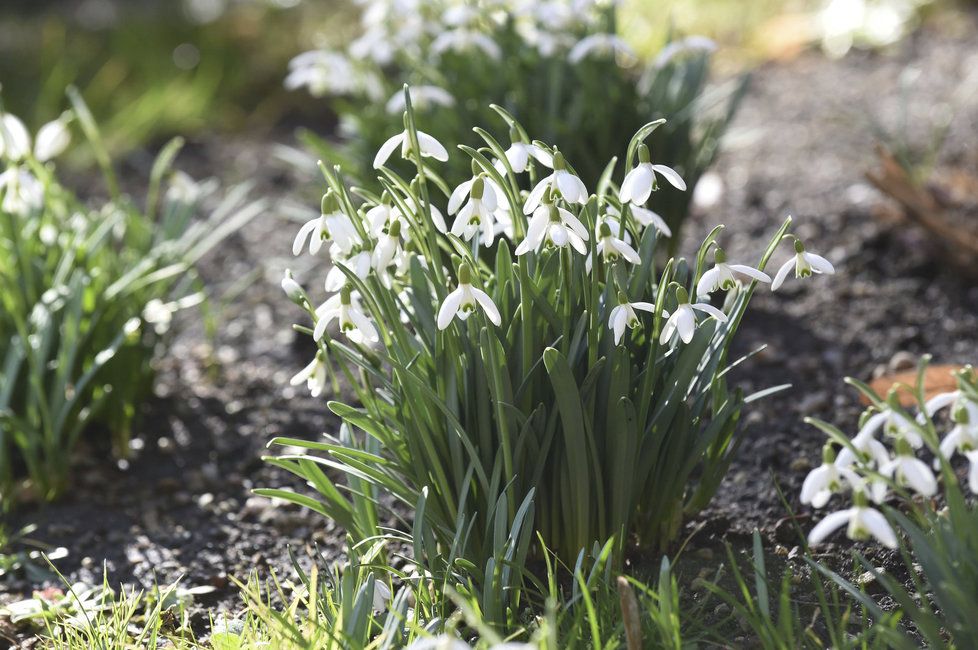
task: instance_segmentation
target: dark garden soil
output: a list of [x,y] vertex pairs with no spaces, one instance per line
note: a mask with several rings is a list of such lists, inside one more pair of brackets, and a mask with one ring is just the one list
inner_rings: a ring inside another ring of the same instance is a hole
[[[804,473],[817,461],[824,436],[801,421],[806,414],[826,419],[852,431],[862,406],[841,380],[846,375],[867,379],[887,369],[906,369],[927,351],[942,363],[978,362],[978,286],[947,267],[917,230],[883,225],[874,215],[882,199],[862,178],[874,163],[874,122],[896,129],[898,112],[909,109],[915,131],[908,136],[922,143],[937,107],[953,99],[968,71],[978,67],[978,20],[925,28],[889,53],[855,53],[837,62],[812,52],[790,62],[766,65],[755,73],[752,88],[731,131],[728,148],[715,167],[724,190],[714,206],[697,208],[683,248],[689,252],[714,224],[727,223],[724,245],[731,261],[753,263],[784,216],[793,214],[798,236],[836,265],[838,275],[788,283],[779,293],[759,292],[740,332],[738,347],[744,353],[766,342],[769,347],[738,371],[734,384],[748,392],[787,382],[794,387],[747,407],[741,451],[713,504],[688,527],[704,559],[724,536],[737,542],[759,527],[772,542],[791,548],[797,540],[774,486],[780,484],[794,509]],[[298,312],[278,288],[283,269],[291,266],[306,286],[318,285],[324,271],[290,255],[292,208],[276,205],[210,257],[204,269],[220,328],[212,339],[199,322],[185,323],[169,358],[161,363],[157,396],[146,405],[133,456],[125,467],[114,464],[103,449],[79,465],[73,490],[59,503],[18,513],[15,524],[37,523],[36,539],[71,550],[57,565],[71,580],[99,581],[104,565],[112,582],[143,585],[180,579],[185,587],[211,585],[217,590],[197,600],[203,607],[240,608],[237,588],[228,580],[271,569],[289,577],[288,546],[304,557],[319,549],[330,559],[339,558],[343,534],[329,522],[298,509],[249,495],[255,486],[303,486],[260,461],[267,441],[277,435],[313,437],[336,427],[323,402],[288,386],[288,378],[305,364],[311,352],[295,342],[290,326]],[[319,182],[286,170],[266,142],[199,143],[179,160],[191,173],[216,175],[224,180],[260,179],[256,191],[271,197],[305,197],[315,207]],[[978,173],[978,93],[972,92],[959,109],[940,162]],[[41,586],[16,578],[0,586],[10,596]],[[919,74],[908,100],[900,94],[899,79],[915,69]],[[801,508],[802,528],[812,526]]]

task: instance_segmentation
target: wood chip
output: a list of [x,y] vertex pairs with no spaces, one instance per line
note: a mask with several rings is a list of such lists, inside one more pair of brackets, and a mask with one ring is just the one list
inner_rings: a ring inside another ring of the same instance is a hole
[[[916,405],[913,389],[917,378],[917,370],[884,375],[870,382],[870,387],[884,399],[892,388],[896,387],[899,403],[906,408]],[[938,394],[952,391],[957,389],[957,381],[953,373],[962,369],[961,365],[929,365],[924,375],[924,390],[925,396],[928,400]],[[869,405],[869,400],[860,394],[860,399],[865,405]]]

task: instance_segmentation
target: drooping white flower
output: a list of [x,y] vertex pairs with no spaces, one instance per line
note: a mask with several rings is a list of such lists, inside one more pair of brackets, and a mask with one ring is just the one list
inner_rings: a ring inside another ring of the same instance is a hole
[[[411,148],[411,140],[409,131],[405,130],[388,139],[381,147],[375,157],[373,166],[376,170],[384,165],[396,148],[400,146],[402,159],[410,160]],[[433,137],[421,131],[417,131],[421,157],[430,157],[443,162],[448,161],[448,154],[444,146]]]
[[320,216],[310,220],[301,226],[293,242],[293,255],[299,255],[308,238],[310,254],[317,254],[326,240],[331,240],[342,252],[348,252],[361,243],[360,237],[355,226],[348,216],[342,211],[335,195],[331,190],[325,194],[322,201]]
[[466,52],[478,49],[487,57],[495,61],[501,60],[502,52],[498,44],[488,35],[480,31],[462,28],[441,32],[431,43],[431,49],[434,54],[441,55],[448,51],[459,52]]
[[[531,158],[535,159],[547,168],[553,168],[553,156],[535,144],[522,142],[519,130],[512,126],[510,132],[511,146],[504,152],[510,167],[514,173],[523,173],[528,169]],[[500,161],[496,161],[494,166],[501,174],[505,174],[505,165]]]
[[281,286],[287,297],[294,302],[298,302],[302,299],[304,292],[301,286],[293,277],[290,270],[287,269],[281,281]]
[[371,265],[376,272],[380,275],[382,280],[386,278],[387,270],[401,249],[401,220],[399,219],[392,221],[387,229],[379,234],[371,256]]
[[882,426],[890,415],[885,411],[873,415],[865,422],[858,433],[851,441],[851,448],[847,446],[840,451],[835,463],[839,467],[849,467],[858,462],[875,464],[878,469],[890,461],[889,453],[885,446],[875,438],[875,434]]
[[376,328],[362,310],[357,298],[348,287],[344,287],[341,292],[331,297],[316,309],[316,323],[313,336],[316,341],[321,340],[325,333],[326,329],[331,322],[338,319],[340,330],[347,338],[356,343],[363,344],[370,344],[378,342],[379,338]]
[[825,506],[833,494],[839,493],[846,488],[852,488],[862,483],[861,479],[848,467],[838,467],[835,462],[835,454],[831,444],[826,444],[823,450],[823,461],[821,465],[810,472],[803,483],[800,496],[801,504],[809,504],[816,508],[821,508]]
[[613,329],[615,344],[620,344],[625,332],[626,327],[633,329],[641,324],[635,312],[635,309],[653,313],[655,308],[652,303],[644,302],[629,302],[623,292],[619,292],[618,297],[618,305],[612,309],[609,319],[609,328]]
[[327,370],[320,353],[317,353],[316,357],[306,366],[290,379],[290,384],[295,387],[305,382],[312,397],[317,397],[323,393],[327,384]]
[[888,462],[880,466],[879,473],[888,478],[892,477],[897,484],[911,489],[923,496],[930,497],[937,493],[937,481],[931,469],[922,461],[915,456],[909,443],[904,437],[897,441],[897,451],[895,457]]
[[14,115],[9,113],[1,113],[0,118],[0,155],[12,161],[17,162],[28,156],[31,150],[30,136],[24,123]]
[[661,174],[674,187],[682,191],[686,191],[686,184],[676,171],[665,165],[651,163],[648,147],[643,144],[638,147],[639,164],[628,172],[620,188],[619,197],[622,203],[630,203],[634,205],[642,205],[647,202],[656,183],[656,173]]
[[796,278],[806,278],[814,274],[834,274],[835,270],[832,264],[823,257],[816,254],[807,252],[802,242],[795,239],[795,255],[782,265],[775,276],[771,286],[773,292],[778,290],[787,277],[790,271],[794,268]]
[[373,585],[373,594],[372,607],[375,612],[385,612],[391,599],[391,593],[390,589],[386,583],[376,578]]
[[27,217],[33,212],[41,210],[44,204],[44,185],[25,167],[11,167],[0,174],[0,195],[3,199],[0,203],[0,208],[5,212],[23,217]]
[[870,434],[880,430],[886,435],[896,440],[906,439],[915,450],[923,446],[923,439],[918,431],[914,422],[910,419],[892,408],[888,407],[868,418],[861,428],[860,434]]
[[36,135],[34,149],[34,156],[39,161],[44,162],[56,157],[65,151],[70,143],[71,137],[68,127],[68,122],[65,116],[44,124],[39,130]]
[[[410,95],[412,107],[417,110],[426,110],[437,107],[452,107],[456,104],[454,97],[446,90],[440,87],[432,85],[411,86],[408,91]],[[406,101],[403,90],[393,94],[385,105],[385,109],[388,114],[397,115],[406,110]]]
[[524,214],[532,214],[540,204],[546,192],[550,190],[553,195],[562,197],[568,203],[586,204],[588,193],[586,187],[578,177],[566,169],[566,164],[562,155],[559,151],[555,151],[552,157],[552,165],[553,173],[540,180],[530,193],[524,206]]
[[472,650],[471,646],[459,639],[450,635],[444,634],[440,636],[420,638],[415,640],[404,648],[406,650]]
[[571,246],[581,254],[587,254],[587,247],[585,243],[589,237],[586,229],[579,219],[570,212],[551,203],[545,203],[538,206],[534,212],[528,224],[526,236],[514,252],[518,256],[534,251],[538,251],[545,242],[558,247]]
[[449,198],[448,207],[449,214],[457,214],[450,233],[466,240],[471,240],[478,231],[482,243],[487,247],[493,244],[495,236],[495,216],[502,194],[497,185],[482,174],[464,182],[455,189]]
[[[598,240],[596,244],[596,249],[599,256],[608,263],[616,262],[620,257],[632,264],[641,264],[641,259],[637,252],[627,243],[613,234],[611,227],[607,221],[602,221],[598,228]],[[592,266],[592,258],[589,253],[585,263],[586,271],[590,273]]]
[[311,95],[318,97],[326,95],[346,95],[358,92],[361,88],[357,73],[351,60],[340,53],[327,50],[316,50],[302,53],[292,59],[289,64],[289,71],[284,83],[286,90],[294,90],[305,86]]
[[501,317],[497,307],[489,296],[483,291],[471,286],[471,270],[467,264],[462,264],[459,269],[458,276],[459,286],[447,296],[440,307],[437,317],[437,325],[440,330],[445,330],[456,316],[463,321],[476,311],[477,306],[481,307],[490,321],[498,327],[501,322]]
[[848,524],[846,535],[853,540],[863,540],[873,537],[888,548],[896,548],[898,544],[895,532],[881,512],[869,506],[866,497],[860,490],[854,493],[854,503],[853,507],[831,513],[815,526],[809,535],[808,540],[811,545],[817,545],[841,526]]
[[331,247],[330,251],[332,266],[327,273],[324,285],[326,291],[332,293],[340,290],[347,282],[347,276],[340,267],[341,265],[352,271],[360,280],[365,280],[368,276],[372,267],[372,251],[361,247],[349,254],[342,254],[342,252]]
[[678,305],[675,311],[671,315],[664,309],[663,316],[668,318],[660,336],[660,344],[665,345],[677,334],[684,344],[690,343],[695,332],[696,322],[694,310],[703,312],[721,322],[727,322],[727,316],[720,310],[706,303],[690,303],[688,293],[684,287],[678,287],[676,293]]
[[633,61],[636,57],[634,52],[623,39],[612,33],[596,33],[584,37],[573,46],[568,54],[568,61],[575,65],[586,58],[597,57],[620,57]]
[[738,264],[727,264],[725,253],[719,247],[715,251],[715,265],[704,273],[697,284],[697,296],[707,295],[719,289],[726,291],[737,287],[740,283],[742,278],[767,283],[772,281],[770,276],[750,266]]

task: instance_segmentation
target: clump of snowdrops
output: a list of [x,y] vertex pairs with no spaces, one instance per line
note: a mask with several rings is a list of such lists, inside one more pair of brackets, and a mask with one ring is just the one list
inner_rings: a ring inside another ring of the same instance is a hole
[[[93,119],[77,92],[68,92],[74,108],[32,134],[20,119],[0,108],[0,320],[0,506],[6,510],[25,492],[42,499],[53,499],[68,486],[71,459],[78,440],[92,427],[110,435],[115,453],[123,457],[128,452],[130,427],[154,377],[151,363],[158,344],[163,343],[174,312],[201,302],[193,265],[204,254],[260,210],[259,204],[245,205],[245,187],[229,193],[209,218],[195,221],[200,202],[215,190],[169,170],[181,144],[178,140],[163,149],[153,169],[145,208],[121,193]],[[60,182],[53,159],[70,145],[72,123],[78,122],[102,167],[109,199],[97,208],[82,201]]]
[[[606,162],[621,151],[638,128],[650,121],[665,117],[669,122],[651,136],[650,146],[679,170],[691,191],[717,154],[719,141],[738,104],[747,79],[707,91],[709,64],[714,44],[701,36],[670,41],[653,60],[642,60],[618,35],[619,8],[614,0],[481,0],[362,0],[360,32],[354,41],[300,54],[292,61],[285,85],[290,88],[306,87],[314,96],[329,96],[347,143],[339,150],[310,135],[309,140],[322,157],[345,166],[347,174],[361,183],[372,179],[371,160],[388,134],[399,129],[404,105],[402,86],[410,83],[414,109],[425,121],[428,132],[450,149],[459,144],[480,145],[470,130],[471,125],[492,125],[489,132],[502,143],[510,133],[497,129],[488,103],[497,103],[516,115],[533,136],[560,147],[589,188],[597,183]],[[677,235],[689,208],[691,193],[666,187],[656,195],[653,207]],[[465,179],[469,171],[467,160],[453,159],[439,171],[453,187]],[[398,163],[390,167],[405,172]]]
[[[535,535],[564,562],[612,540],[615,558],[631,543],[660,548],[673,539],[686,516],[702,508],[715,492],[737,446],[734,435],[745,396],[728,385],[730,343],[758,283],[772,282],[764,270],[784,239],[794,248],[773,282],[835,270],[788,232],[789,218],[750,265],[727,259],[720,245],[721,225],[708,235],[693,260],[662,258],[667,229],[644,205],[663,183],[682,185],[681,176],[656,158],[644,142],[662,122],[651,122],[636,133],[626,149],[624,180],[615,181],[613,158],[597,186],[588,189],[561,150],[529,137],[514,117],[497,107],[498,115],[519,138],[506,149],[481,127],[482,148],[461,147],[453,155],[468,159],[472,176],[455,188],[445,185],[435,170],[450,157],[446,147],[418,128],[407,92],[404,124],[376,154],[377,182],[373,189],[347,187],[341,169],[322,166],[327,185],[321,215],[300,227],[292,252],[329,253],[333,268],[314,282],[332,295],[320,305],[288,273],[282,287],[309,314],[310,322],[296,328],[314,337],[319,352],[291,383],[306,384],[313,395],[337,393],[342,382],[357,399],[351,404],[331,400],[328,407],[345,421],[338,434],[316,442],[283,437],[272,442],[289,450],[271,461],[307,479],[317,497],[280,490],[259,490],[314,509],[341,524],[356,543],[384,534],[377,511],[388,498],[416,511],[412,534],[405,538],[421,566],[440,566],[474,590],[505,591],[521,581],[520,569]],[[412,164],[407,178],[387,166],[392,159]],[[328,469],[341,470],[347,484],[336,484]]]
[[820,509],[828,505],[836,495],[842,495],[852,503],[825,516],[808,535],[811,545],[820,543],[844,526],[848,538],[855,540],[872,540],[891,549],[899,548],[912,589],[857,554],[858,561],[877,580],[903,611],[927,647],[943,647],[951,639],[956,647],[973,647],[978,641],[974,622],[978,609],[978,508],[964,496],[956,471],[959,459],[965,460],[968,489],[972,495],[978,494],[978,373],[969,365],[956,373],[958,389],[926,398],[924,378],[930,357],[921,360],[916,385],[899,387],[915,396],[913,409],[901,405],[896,387],[884,399],[860,381],[848,379],[872,404],[862,417],[858,433],[851,439],[833,425],[816,419],[809,420],[830,437],[823,450],[823,463],[809,473],[802,487],[801,502]]

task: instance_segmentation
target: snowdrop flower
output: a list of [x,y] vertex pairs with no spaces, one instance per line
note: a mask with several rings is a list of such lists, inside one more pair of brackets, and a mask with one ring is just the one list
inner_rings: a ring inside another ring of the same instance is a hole
[[[514,173],[523,173],[528,169],[531,158],[538,160],[541,164],[549,168],[553,168],[553,157],[547,152],[535,144],[522,142],[518,129],[511,127],[510,134],[511,146],[506,150],[505,155],[510,167]],[[501,174],[505,174],[505,165],[500,161],[496,161],[494,166]]]
[[551,203],[544,203],[535,210],[529,222],[525,238],[516,249],[515,253],[518,257],[531,251],[539,251],[542,244],[546,242],[558,247],[565,247],[569,245],[583,255],[587,253],[587,247],[585,243],[589,238],[586,228],[572,213]]
[[501,60],[502,52],[498,44],[487,35],[476,30],[459,28],[440,33],[431,44],[432,51],[437,55],[441,55],[447,51],[464,52],[476,49],[480,50],[489,58],[495,61]]
[[810,472],[803,483],[800,496],[801,504],[808,504],[817,509],[825,506],[833,494],[839,493],[847,485],[851,488],[863,482],[850,468],[837,466],[835,462],[835,454],[831,444],[826,444],[823,448],[823,461],[821,465]]
[[392,222],[385,232],[381,232],[378,237],[378,240],[373,250],[371,258],[371,265],[379,274],[386,275],[386,270],[393,260],[401,247],[401,220],[397,219]]
[[[890,461],[890,455],[883,443],[875,438],[875,434],[879,426],[870,419],[850,442],[853,448],[843,447],[835,461],[836,467],[850,467],[857,461],[863,463],[864,459],[870,462],[875,462],[877,467],[881,467]],[[874,418],[881,416],[886,419],[886,413],[877,413]]]
[[915,450],[923,446],[923,440],[916,428],[915,423],[900,413],[891,408],[887,408],[869,418],[862,427],[861,432],[872,433],[882,428],[883,433],[897,440],[906,439]]
[[726,291],[734,288],[739,285],[742,277],[761,282],[768,283],[772,281],[768,275],[752,267],[739,264],[727,264],[724,251],[716,247],[715,254],[715,265],[704,273],[697,284],[697,295],[705,296],[719,289]]
[[43,208],[44,198],[44,186],[34,175],[25,168],[11,167],[0,174],[0,194],[3,198],[0,204],[0,209],[8,213],[24,217]]
[[460,267],[458,273],[459,286],[447,296],[439,309],[437,320],[439,330],[445,330],[456,316],[461,320],[465,320],[475,311],[477,306],[481,307],[490,321],[498,327],[501,323],[501,317],[497,307],[489,296],[483,291],[471,286],[471,271],[468,265],[463,263]]
[[326,291],[332,293],[340,290],[347,283],[347,276],[340,267],[341,265],[352,271],[357,277],[363,280],[367,278],[372,267],[372,250],[362,248],[348,255],[343,255],[331,248],[331,254],[333,265],[327,273],[324,285]]
[[442,14],[441,19],[444,24],[453,27],[463,27],[475,22],[480,18],[481,14],[475,7],[467,4],[459,4],[448,8]]
[[[440,106],[449,108],[455,106],[455,99],[449,92],[437,86],[431,85],[420,85],[409,88],[412,107],[418,110],[425,110]],[[386,113],[394,115],[399,114],[406,110],[406,100],[403,91],[399,91],[390,97],[385,107]]]
[[289,71],[284,83],[286,90],[294,90],[305,86],[313,97],[320,97],[327,94],[338,95],[352,94],[357,91],[360,85],[352,62],[345,56],[337,52],[325,50],[315,50],[300,54],[292,59],[289,64]]
[[[495,232],[493,215],[497,208],[497,193],[492,184],[483,173],[474,178],[460,184],[451,194],[448,204],[448,214],[457,214],[451,230],[452,234],[470,241],[477,232],[481,232],[481,241],[487,248],[494,242]],[[462,205],[467,196],[468,200]]]
[[[32,153],[31,140],[30,134],[22,121],[11,113],[0,113],[0,156],[15,162],[22,160]],[[67,113],[57,119],[43,125],[37,133],[33,149],[33,157],[40,162],[45,162],[61,154],[67,147],[70,142],[70,132],[67,127],[71,115]]]
[[37,160],[43,162],[50,160],[64,152],[70,143],[71,136],[67,126],[68,121],[65,116],[44,124],[37,133],[34,148],[34,155]]
[[468,644],[461,640],[446,634],[434,637],[420,638],[405,647],[405,650],[472,650]]
[[290,385],[295,386],[305,383],[312,397],[317,397],[322,394],[326,387],[327,379],[327,373],[325,364],[322,358],[321,353],[317,353],[316,357],[305,367],[290,379]]
[[832,533],[843,525],[848,524],[846,533],[848,538],[854,540],[863,540],[873,537],[888,548],[896,548],[898,544],[895,532],[881,512],[869,506],[865,494],[858,490],[854,495],[854,506],[849,508],[829,514],[810,532],[808,540],[811,545],[817,545]]
[[281,282],[281,286],[287,297],[292,301],[298,304],[303,300],[304,292],[301,286],[293,277],[290,270],[286,270],[286,271]]
[[[380,148],[373,162],[373,168],[378,169],[384,165],[397,147],[401,147],[401,157],[406,160],[410,160],[411,148],[411,140],[409,132],[406,128],[404,131],[389,138]],[[433,137],[421,131],[416,131],[420,148],[420,156],[425,157],[431,157],[442,162],[448,161],[448,154],[444,146]]]
[[653,63],[654,68],[661,68],[666,66],[676,58],[682,54],[699,52],[706,53],[711,53],[715,51],[717,47],[715,42],[707,37],[694,35],[675,41],[670,42],[660,51]]
[[615,57],[620,56],[631,61],[636,58],[633,50],[620,38],[614,34],[608,33],[596,33],[585,37],[576,43],[571,49],[568,55],[568,61],[573,64],[577,64],[585,58],[596,57]]
[[912,448],[906,439],[902,438],[897,441],[896,455],[892,460],[880,466],[879,473],[888,478],[893,477],[897,484],[908,487],[923,496],[932,497],[937,491],[937,482],[930,468],[915,456]]
[[676,294],[678,305],[674,313],[670,315],[668,311],[663,310],[663,316],[668,318],[660,337],[660,344],[666,345],[677,332],[680,339],[687,344],[691,342],[695,331],[696,321],[694,310],[703,312],[721,322],[727,322],[727,316],[721,311],[707,303],[690,303],[687,290],[681,286],[676,289]]
[[[595,247],[598,253],[607,263],[612,263],[621,258],[632,264],[639,264],[641,259],[637,252],[629,244],[615,236],[608,222],[603,220],[599,226],[599,237]],[[592,266],[592,259],[590,253],[585,261],[586,271],[590,273]]]
[[338,320],[340,329],[349,340],[361,344],[369,344],[378,342],[379,338],[376,328],[363,312],[359,304],[348,287],[344,287],[339,294],[332,296],[315,311],[317,320],[314,332],[314,339],[319,342],[325,334],[326,329],[333,320]]
[[[956,453],[968,453],[978,448],[978,405],[966,398],[958,391],[937,396],[928,401],[925,406],[928,415],[932,415],[946,406],[952,405],[951,418],[954,425],[942,440],[939,447],[941,455],[949,460]],[[940,465],[940,458],[934,460],[934,468],[938,469]]]
[[656,181],[656,173],[662,174],[671,185],[682,191],[686,191],[686,184],[677,172],[668,166],[651,163],[649,150],[647,146],[643,144],[638,147],[639,164],[627,174],[620,188],[619,197],[622,203],[631,203],[635,205],[641,205],[648,201]]
[[568,203],[586,204],[588,193],[586,187],[578,177],[566,169],[566,163],[561,152],[555,150],[552,159],[552,165],[553,173],[540,180],[530,193],[524,207],[524,214],[532,214],[536,210],[548,189],[555,195],[559,195]]
[[806,251],[803,242],[795,239],[795,255],[783,264],[778,271],[771,285],[772,291],[778,290],[785,280],[789,272],[794,268],[796,278],[807,278],[813,274],[834,274],[835,270],[832,264],[823,257]]
[[293,254],[298,255],[304,246],[307,239],[309,240],[309,252],[314,255],[318,253],[324,241],[332,240],[341,251],[348,252],[355,246],[360,243],[360,238],[355,226],[346,214],[341,211],[338,200],[333,192],[329,191],[324,195],[321,206],[321,215],[306,222],[299,230],[293,242]]
[[618,292],[618,305],[612,309],[609,320],[609,328],[613,329],[616,345],[620,344],[622,338],[625,332],[626,326],[631,329],[641,325],[634,309],[645,311],[650,313],[654,313],[654,305],[647,302],[629,302],[623,292]]
[[11,113],[0,113],[0,155],[16,162],[26,157],[31,150],[30,136],[24,123]]
[[387,584],[379,579],[374,580],[372,608],[376,612],[382,612],[386,610],[387,606],[391,599],[391,592]]

